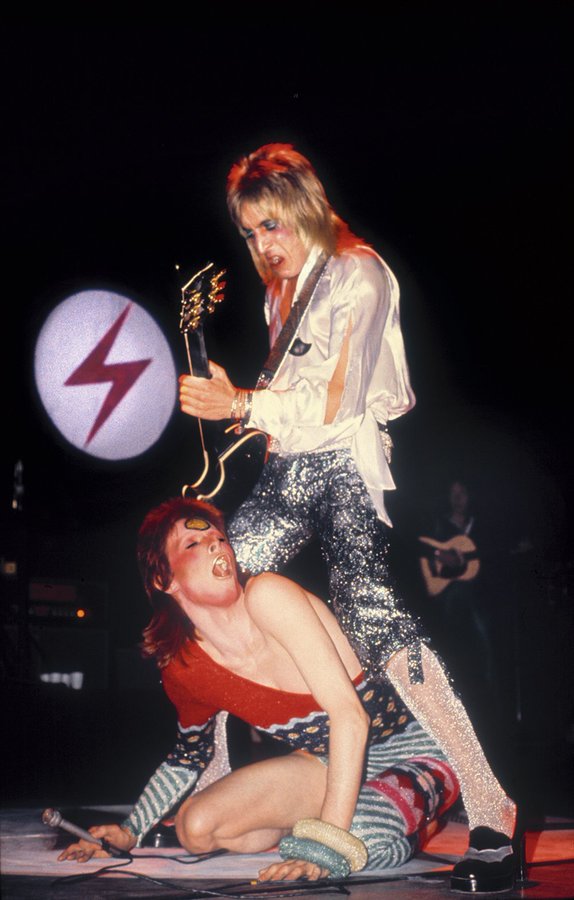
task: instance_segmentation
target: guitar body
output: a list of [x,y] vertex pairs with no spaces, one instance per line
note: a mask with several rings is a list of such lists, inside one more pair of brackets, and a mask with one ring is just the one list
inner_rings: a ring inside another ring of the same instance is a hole
[[230,426],[224,433],[221,449],[216,445],[220,443],[217,436],[210,446],[204,449],[204,467],[200,476],[191,484],[187,484],[182,487],[182,495],[217,503],[218,507],[224,512],[233,510],[249,495],[259,478],[266,459],[268,439],[265,433],[255,429],[247,429],[237,436],[233,434],[235,426]]
[[[233,509],[249,494],[259,477],[267,454],[267,434],[255,429],[238,429],[236,424],[228,425],[223,434],[217,433],[214,440],[206,442],[204,432],[205,423],[197,419],[203,457],[203,469],[195,481],[182,487],[182,495],[215,502],[224,513]],[[213,312],[215,304],[222,301],[225,284],[222,280],[226,270],[217,272],[212,262],[191,278],[182,289],[182,299],[180,315],[180,330],[184,337],[190,371],[195,377],[211,378],[203,331],[203,320],[207,314]]]
[[477,549],[473,541],[467,535],[457,535],[445,542],[441,542],[429,537],[419,537],[419,543],[425,548],[420,550],[419,564],[427,592],[431,596],[437,596],[445,590],[453,581],[472,581],[478,574],[480,567]]

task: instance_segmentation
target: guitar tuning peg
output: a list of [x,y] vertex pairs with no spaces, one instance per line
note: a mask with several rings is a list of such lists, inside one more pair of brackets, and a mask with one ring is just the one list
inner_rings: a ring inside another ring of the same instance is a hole
[[221,279],[226,275],[226,270],[222,269],[211,278],[210,281],[213,289],[219,289],[225,287],[225,283],[221,284]]

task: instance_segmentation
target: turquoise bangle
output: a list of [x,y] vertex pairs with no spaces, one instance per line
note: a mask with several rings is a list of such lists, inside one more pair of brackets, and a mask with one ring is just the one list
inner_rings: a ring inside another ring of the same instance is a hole
[[286,836],[280,840],[278,847],[282,860],[302,860],[312,863],[329,870],[329,878],[347,878],[350,873],[350,867],[348,861],[339,853],[319,842],[311,839]]

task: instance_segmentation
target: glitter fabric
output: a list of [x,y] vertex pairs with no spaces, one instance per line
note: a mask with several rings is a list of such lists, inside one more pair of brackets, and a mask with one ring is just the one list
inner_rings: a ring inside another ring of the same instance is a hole
[[341,626],[371,677],[388,677],[407,706],[445,754],[457,775],[471,828],[482,824],[512,836],[516,809],[493,774],[462,704],[454,692],[441,662],[424,643],[418,623],[406,612],[388,567],[389,540],[387,527],[377,516],[363,482],[347,449],[285,456],[272,455],[255,490],[230,522],[229,533],[240,566],[251,573],[281,570],[314,536],[319,538],[329,574],[330,599]]
[[351,642],[364,667],[371,677],[381,677],[388,659],[398,650],[410,646],[411,677],[417,680],[417,651],[421,637],[420,626],[406,610],[389,569],[389,529],[377,516],[369,495],[348,449],[271,456],[254,491],[229,522],[228,533],[240,567],[254,574],[266,571],[279,571],[313,538],[319,538],[329,577],[329,598],[342,629]]
[[490,767],[463,705],[453,692],[441,665],[435,655],[428,648],[422,647],[424,684],[413,684],[409,676],[406,653],[399,653],[390,661],[387,671],[389,679],[420,724],[443,750],[459,781],[464,804],[468,817],[470,830],[478,826],[486,826],[512,837],[515,824],[516,808],[512,800],[507,796]]
[[231,772],[231,767],[228,753],[227,732],[227,726],[228,712],[222,711],[217,714],[216,719],[214,738],[214,753],[213,758],[203,773],[199,778],[194,792],[199,792]]
[[285,836],[280,841],[278,846],[279,852],[283,860],[305,860],[329,871],[329,878],[347,878],[351,871],[349,863],[343,855],[329,847],[317,841],[306,838],[290,836]]
[[344,856],[348,862],[352,872],[360,871],[366,866],[368,859],[368,853],[365,844],[353,834],[328,822],[315,818],[308,818],[297,821],[293,827],[292,832],[293,836],[315,840],[329,847]]

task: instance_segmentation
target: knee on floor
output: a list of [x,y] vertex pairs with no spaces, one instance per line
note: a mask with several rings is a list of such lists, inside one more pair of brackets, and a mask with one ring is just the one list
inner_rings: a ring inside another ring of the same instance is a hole
[[209,852],[218,848],[215,835],[215,823],[205,804],[193,800],[183,806],[176,815],[175,822],[176,834],[181,845],[191,853],[200,853]]

